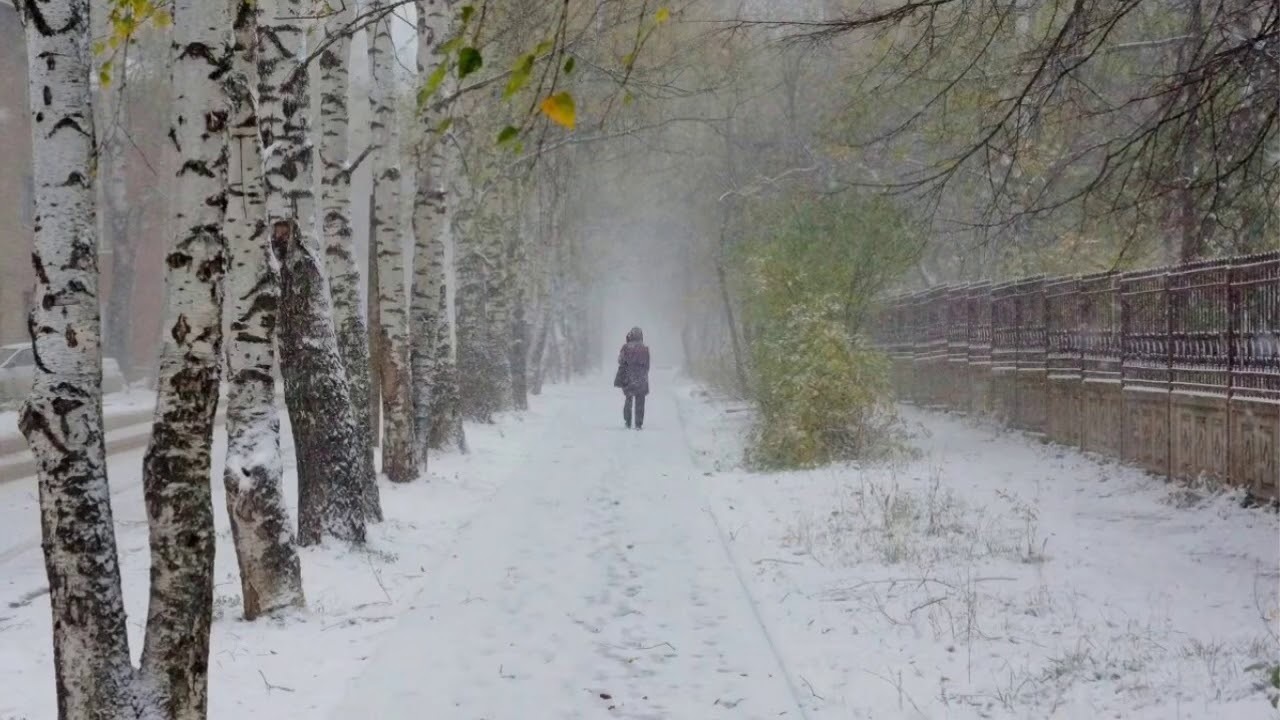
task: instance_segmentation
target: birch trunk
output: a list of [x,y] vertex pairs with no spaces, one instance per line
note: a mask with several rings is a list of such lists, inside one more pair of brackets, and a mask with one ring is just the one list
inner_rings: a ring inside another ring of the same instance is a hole
[[453,218],[456,253],[458,290],[456,306],[458,325],[458,372],[460,384],[460,409],[464,418],[478,422],[490,422],[492,418],[487,397],[487,290],[485,269],[484,246],[481,235],[484,223],[475,200],[463,197]]
[[[446,199],[443,181],[444,166],[440,134],[437,130],[441,121],[439,113],[419,111],[418,141],[415,145],[415,193],[413,209],[414,253],[411,299],[411,371],[414,379],[413,398],[414,445],[421,471],[425,473],[428,453],[431,444],[433,392],[441,377],[435,345],[440,335],[440,324],[448,321],[445,267],[444,221],[446,210]],[[437,53],[437,47],[448,31],[448,18],[452,3],[445,0],[416,0],[417,24],[416,66],[419,84],[425,84],[444,58]]]
[[224,475],[225,495],[240,574],[245,619],[249,620],[282,609],[305,604],[293,529],[284,503],[280,449],[280,423],[275,400],[275,328],[279,297],[279,275],[268,240],[261,173],[261,147],[251,86],[256,78],[255,58],[257,13],[256,0],[234,0],[235,45],[228,91],[231,103],[228,198],[226,225],[231,268],[229,272],[230,317],[227,353],[228,395],[226,421],[228,444]]
[[[394,50],[390,28],[394,18],[389,14],[369,27],[368,53],[372,78],[370,95],[373,175],[376,180],[372,212],[374,232],[377,238],[378,290],[381,316],[380,339],[384,362],[381,374],[384,430],[382,460],[382,472],[393,482],[409,482],[417,476],[414,447],[413,404],[409,358],[408,320],[403,247],[398,221],[401,204],[401,172],[398,158],[399,148],[395,101]],[[369,6],[373,13],[386,8],[386,2],[376,0]]]
[[50,595],[58,717],[62,720],[116,720],[129,704],[133,680],[105,460],[101,386],[101,347],[95,207],[92,182],[95,138],[92,108],[89,0],[20,1],[16,5],[26,29],[35,195],[33,271],[36,297],[28,322],[37,359],[32,391],[21,409],[20,426],[37,461],[42,538]]
[[228,258],[223,227],[226,210],[229,104],[223,83],[231,63],[229,3],[204,0],[179,0],[175,3],[170,61],[172,85],[175,91],[169,135],[179,167],[173,186],[173,239],[167,254],[167,304],[157,380],[157,404],[151,440],[143,460],[143,488],[148,512],[152,566],[147,626],[142,657],[142,679],[148,692],[155,693],[166,717],[195,720],[206,715],[215,540],[210,484],[212,435],[221,375],[223,281]]
[[130,216],[125,169],[125,150],[128,103],[122,86],[119,90],[107,90],[106,115],[112,125],[102,145],[101,174],[103,181],[103,224],[106,236],[103,245],[111,250],[111,292],[107,299],[106,329],[104,346],[107,356],[115,359],[125,377],[130,380],[134,378],[132,351],[132,301],[136,260],[135,243],[129,232]]
[[341,3],[325,23],[325,35],[328,46],[319,56],[320,80],[320,124],[321,202],[325,243],[325,255],[339,349],[348,379],[356,429],[357,451],[361,459],[362,503],[366,519],[380,522],[382,515],[374,459],[370,406],[371,364],[368,330],[360,306],[360,274],[356,264],[351,223],[351,175],[353,168],[348,162],[349,128],[347,100],[349,87],[350,33],[347,27],[355,17],[354,3]]
[[485,335],[487,384],[489,392],[490,413],[511,409],[513,405],[510,354],[513,333],[512,308],[515,291],[513,270],[508,251],[513,222],[514,193],[518,191],[514,183],[506,183],[501,187],[502,192],[492,191],[492,212],[485,226],[485,280],[487,307]]
[[517,203],[518,210],[506,225],[510,230],[506,248],[506,273],[509,328],[507,338],[507,365],[509,372],[509,394],[511,406],[517,410],[528,410],[528,394],[527,361],[529,331],[526,315],[526,304],[529,296],[527,258],[524,239],[525,217],[524,188],[519,188],[521,192],[521,201]]
[[[377,239],[373,224],[374,191],[372,189],[368,197],[369,225],[367,233],[367,266],[366,291],[368,330],[368,343],[370,350],[370,375],[371,379],[369,405],[372,439],[372,446],[380,448],[382,439],[381,384],[383,362],[383,354],[380,344],[381,311],[378,295],[378,279]],[[376,187],[376,178],[372,182]]]
[[303,0],[258,0],[264,11],[258,26],[259,128],[265,150],[263,175],[272,247],[281,264],[280,346],[286,398],[295,443],[299,489],[299,542],[304,545],[318,544],[325,535],[361,544],[365,538],[361,465],[349,386],[337,344],[327,283],[313,226],[314,210],[312,155],[308,117],[309,100],[307,68],[302,63],[303,18],[308,12]]
[[446,181],[460,178],[462,174],[457,148],[447,143],[441,152],[444,178],[437,179],[445,190],[444,216],[441,220],[439,230],[441,271],[438,276],[436,333],[432,343],[432,365],[434,373],[428,380],[431,389],[430,428],[429,444],[432,449],[452,448],[466,453],[467,445],[461,408],[457,361],[455,357],[454,319],[449,306],[449,266],[444,255],[447,237],[453,247],[455,263],[458,255],[457,237],[454,231],[453,216],[459,203],[459,195],[450,190],[454,185]]
[[544,381],[544,359],[548,336],[551,325],[551,318],[549,312],[544,312],[527,364],[528,369],[531,373],[529,380],[529,394],[536,396],[541,394]]

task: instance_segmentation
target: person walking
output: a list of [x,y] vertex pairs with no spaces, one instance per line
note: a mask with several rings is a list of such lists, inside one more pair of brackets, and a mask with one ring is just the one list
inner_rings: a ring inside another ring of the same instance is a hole
[[633,408],[634,410],[634,427],[638,430],[643,428],[645,413],[645,402],[649,389],[650,350],[643,342],[643,331],[638,327],[633,327],[628,333],[618,356],[618,368],[613,385],[623,390],[625,397],[623,412],[624,423],[628,429],[633,428]]

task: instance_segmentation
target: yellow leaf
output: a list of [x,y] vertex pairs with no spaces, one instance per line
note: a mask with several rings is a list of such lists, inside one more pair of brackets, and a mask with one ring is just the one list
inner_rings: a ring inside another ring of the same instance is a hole
[[173,23],[170,14],[166,11],[161,10],[156,12],[153,17],[153,21],[156,27],[161,28],[167,28]]
[[569,92],[561,92],[544,99],[540,105],[540,110],[554,122],[570,130],[574,130],[576,123],[576,109],[574,100]]
[[660,25],[669,21],[670,17],[670,12],[669,8],[664,6],[658,9],[655,16],[656,22]]

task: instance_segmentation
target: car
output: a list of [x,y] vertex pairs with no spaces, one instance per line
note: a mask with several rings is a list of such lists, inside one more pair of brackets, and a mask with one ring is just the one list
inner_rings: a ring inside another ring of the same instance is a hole
[[[34,377],[35,356],[31,343],[20,343],[0,346],[0,401],[14,401],[23,399],[30,392]],[[122,391],[126,383],[116,359],[103,358],[103,393]]]

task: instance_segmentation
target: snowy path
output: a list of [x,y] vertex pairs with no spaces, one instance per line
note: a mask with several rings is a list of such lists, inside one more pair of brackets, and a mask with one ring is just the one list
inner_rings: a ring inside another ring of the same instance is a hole
[[670,391],[651,397],[649,425],[639,434],[610,423],[616,392],[578,388],[562,407],[521,473],[464,533],[437,578],[394,629],[333,717],[544,718],[612,717],[633,718],[703,718],[731,709],[736,717],[802,717],[770,644],[699,494],[701,472],[691,459]]

